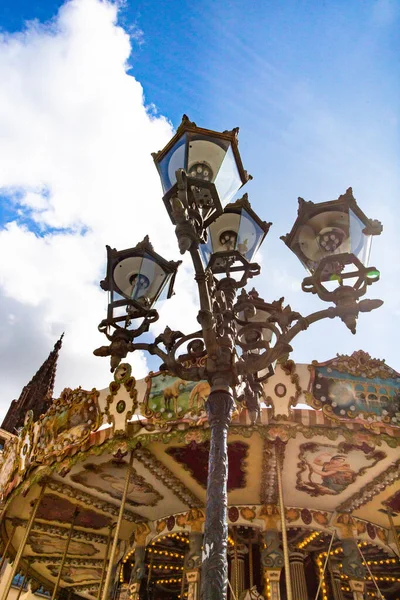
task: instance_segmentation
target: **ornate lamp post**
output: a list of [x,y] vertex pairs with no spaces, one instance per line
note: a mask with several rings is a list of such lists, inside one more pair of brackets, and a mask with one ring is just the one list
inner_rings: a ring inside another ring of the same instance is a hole
[[169,281],[169,296],[178,263],[167,262],[154,252],[146,239],[134,249],[118,252],[108,249],[107,276],[101,287],[110,292],[108,315],[99,327],[112,343],[95,351],[98,356],[110,355],[112,371],[130,351],[145,350],[160,357],[163,369],[178,377],[190,381],[207,380],[212,388],[206,406],[211,432],[202,571],[202,599],[207,600],[222,600],[226,598],[227,582],[227,435],[236,395],[255,416],[262,393],[262,381],[272,373],[275,361],[286,357],[292,349],[290,343],[299,332],[320,319],[339,317],[354,333],[359,312],[367,312],[382,305],[382,300],[360,300],[370,284],[379,279],[379,272],[367,265],[371,236],[382,232],[380,223],[368,219],[358,207],[350,189],[336,200],[317,204],[300,200],[299,213],[292,231],[283,239],[311,273],[303,282],[303,289],[334,305],[304,317],[283,304],[283,298],[267,305],[254,290],[248,292],[244,289],[249,279],[260,273],[260,266],[252,262],[254,255],[267,233],[271,224],[262,222],[251,208],[247,196],[222,208],[249,178],[243,169],[237,145],[238,129],[219,133],[199,128],[185,116],[173,140],[160,152],[153,156],[163,185],[165,206],[174,225],[181,254],[190,251],[198,286],[200,310],[197,317],[201,330],[186,335],[168,328],[151,343],[133,342],[158,316],[153,305]]

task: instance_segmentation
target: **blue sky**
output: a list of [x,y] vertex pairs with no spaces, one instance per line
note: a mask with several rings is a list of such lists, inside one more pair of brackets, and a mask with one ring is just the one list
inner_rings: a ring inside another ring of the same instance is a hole
[[[321,302],[299,290],[304,268],[278,238],[289,230],[296,216],[298,195],[317,202],[336,198],[350,186],[367,216],[384,221],[384,235],[374,239],[371,262],[381,271],[382,281],[371,288],[368,297],[380,297],[386,302],[382,310],[359,317],[359,333],[355,338],[338,322],[318,325],[295,342],[294,358],[302,363],[362,348],[400,370],[397,336],[400,314],[397,288],[399,275],[398,206],[399,191],[400,3],[391,0],[303,1],[158,1],[125,2],[119,6],[117,21],[103,15],[104,4],[95,0],[74,0],[73,9],[60,2],[15,2],[0,5],[3,57],[0,66],[0,77],[10,83],[0,107],[0,133],[6,141],[0,149],[0,169],[8,173],[0,179],[2,246],[28,244],[33,254],[39,246],[63,243],[68,253],[75,235],[93,261],[86,265],[85,282],[93,286],[104,265],[104,256],[94,258],[106,242],[122,247],[141,239],[149,228],[158,234],[167,258],[178,258],[166,217],[157,216],[157,224],[133,216],[144,208],[138,195],[159,195],[157,187],[149,189],[147,181],[158,178],[155,171],[139,168],[142,153],[160,149],[172,131],[165,118],[176,128],[184,112],[201,126],[221,130],[240,126],[240,148],[245,168],[255,177],[245,188],[258,215],[274,224],[261,250],[262,276],[254,282],[267,301],[284,295],[294,308],[305,314],[321,307]],[[12,323],[2,326],[4,340],[13,340],[10,356],[17,364],[19,336],[36,321],[29,341],[37,350],[24,350],[23,364],[13,370],[13,382],[5,385],[2,395],[13,394],[30,378],[60,330],[67,329],[65,357],[59,375],[63,385],[103,386],[109,380],[104,364],[86,361],[93,340],[83,341],[71,333],[68,347],[68,327],[72,328],[73,314],[56,307],[50,276],[45,278],[50,290],[33,302],[12,278],[11,270],[0,272],[0,286]],[[98,187],[124,197],[120,165],[125,159],[129,165],[129,186],[142,191],[135,197],[126,195],[123,206],[135,225],[119,236],[117,225],[106,229],[99,210],[90,212],[85,199],[72,207],[71,196],[91,196],[91,181],[98,177],[98,163],[91,166],[85,154],[79,161],[73,157],[81,139],[63,128],[66,113],[76,131],[98,111],[101,124],[106,110],[111,123],[106,136],[100,137],[98,124],[85,132],[85,148],[106,145],[103,156],[107,171]],[[128,101],[125,112],[119,109],[122,94],[128,98],[135,82],[143,87],[143,102],[138,84],[130,105],[149,124],[138,129],[132,124]],[[119,95],[96,104],[96,89],[111,89],[118,82]],[[124,149],[116,166],[108,153],[111,146]],[[194,293],[180,280],[178,290],[183,300]],[[54,134],[53,147],[63,152],[52,162],[51,143],[42,140]],[[71,189],[67,173],[61,173],[64,160],[77,184]],[[101,303],[99,293],[90,288],[88,304]],[[30,270],[24,251],[19,268]],[[15,204],[15,191],[26,200]],[[47,53],[51,43],[58,61]],[[37,265],[40,280],[46,267]],[[73,367],[72,384],[66,381]],[[45,328],[38,325],[45,314]],[[101,308],[94,321],[102,319]]]

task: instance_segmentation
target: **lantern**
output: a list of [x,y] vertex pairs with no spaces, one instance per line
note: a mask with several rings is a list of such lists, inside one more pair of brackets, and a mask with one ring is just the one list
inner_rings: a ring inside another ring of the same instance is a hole
[[315,273],[322,259],[325,264],[321,278],[329,279],[334,274],[340,274],[343,270],[345,265],[340,261],[340,255],[353,255],[361,262],[364,267],[368,267],[372,236],[380,234],[383,226],[377,221],[368,219],[357,204],[350,187],[344,195],[339,196],[337,200],[320,203],[307,202],[299,197],[299,205],[298,216],[290,233],[281,238],[296,255],[311,274]]
[[242,198],[226,206],[222,215],[217,218],[209,227],[207,243],[199,246],[202,259],[205,268],[210,267],[214,273],[225,271],[227,262],[232,265],[239,260],[244,265],[251,262],[264,239],[271,224],[262,221],[252,209],[246,193]]
[[134,248],[118,251],[107,246],[107,271],[106,278],[101,283],[101,287],[109,293],[107,325],[117,327],[130,328],[133,319],[147,316],[158,299],[171,297],[177,269],[181,261],[167,261],[155,252],[147,236]]
[[171,200],[177,193],[178,186],[176,172],[182,169],[187,177],[187,186],[189,207],[198,211],[202,215],[205,228],[221,213],[223,208],[233,197],[239,188],[247,182],[250,177],[243,168],[238,149],[238,143],[237,139],[238,129],[221,133],[210,130],[199,128],[184,115],[176,134],[162,151],[152,154],[160,176],[164,194],[163,199],[172,222],[175,223],[171,204]]

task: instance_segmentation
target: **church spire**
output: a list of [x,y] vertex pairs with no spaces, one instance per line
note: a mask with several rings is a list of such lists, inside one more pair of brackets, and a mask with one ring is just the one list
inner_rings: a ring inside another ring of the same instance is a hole
[[23,426],[26,412],[32,409],[34,421],[38,419],[40,415],[46,412],[52,402],[58,357],[62,344],[64,332],[55,344],[53,349],[47,358],[31,380],[23,389],[18,400],[13,400],[3,421],[1,428],[15,434],[17,429]]

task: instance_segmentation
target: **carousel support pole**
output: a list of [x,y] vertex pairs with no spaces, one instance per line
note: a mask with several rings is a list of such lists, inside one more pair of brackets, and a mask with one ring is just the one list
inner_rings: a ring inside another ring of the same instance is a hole
[[201,518],[197,521],[192,522],[192,529],[189,533],[189,540],[190,544],[188,553],[185,559],[184,568],[185,578],[187,585],[187,600],[199,600],[200,594],[200,575],[202,551],[203,537],[201,529]]
[[395,543],[396,543],[397,551],[400,559],[400,541],[398,533],[397,533],[395,525],[393,519],[392,509],[388,507],[387,512],[389,520],[390,526],[391,531],[393,535]]
[[45,483],[41,488],[39,496],[34,504],[32,512],[26,527],[24,535],[19,547],[13,563],[12,569],[2,595],[1,600],[6,600],[8,596],[13,580],[17,572],[19,563],[22,556],[29,536],[31,531],[38,508],[43,497],[46,486]]
[[105,551],[105,555],[102,570],[97,599],[98,600],[100,600],[104,581],[104,578],[106,573],[106,569],[108,561],[108,556],[111,543],[111,541],[112,531],[115,525],[116,524],[113,524],[109,526],[109,532]]
[[331,551],[333,542],[336,532],[336,530],[334,530],[331,538],[329,546],[323,569],[320,579],[317,591],[315,598],[315,600],[319,599],[318,598],[319,593],[322,586],[326,570],[330,556]]
[[[147,578],[146,587],[148,591],[149,587],[151,579],[152,572],[154,559],[154,554],[152,554],[150,561],[149,569]],[[183,592],[181,592],[181,597],[183,597]],[[183,580],[183,576],[182,574],[182,578]]]
[[234,584],[235,596],[238,597],[239,591],[239,570],[238,551],[236,529],[234,528],[233,528],[234,550]]
[[275,444],[276,464],[277,480],[278,484],[279,500],[281,522],[282,540],[284,557],[285,575],[287,600],[293,600],[292,592],[288,545],[287,538],[287,534],[283,493],[282,476],[284,449],[284,444],[278,439]]
[[251,533],[249,539],[249,584],[250,590],[253,586],[253,543],[252,545],[253,537],[253,531],[251,528]]
[[24,575],[20,588],[19,588],[16,600],[19,600],[20,597],[24,586],[27,578],[28,572],[28,565],[25,570]]
[[[363,599],[363,594],[365,587],[364,582],[356,581],[349,581],[355,600]],[[377,597],[382,600],[386,600],[383,595],[379,588],[375,578],[365,558],[360,546],[358,546],[358,549],[362,558],[364,564],[374,584],[377,591]],[[358,589],[356,584],[359,584]]]
[[181,585],[180,597],[182,600],[184,596],[185,584],[185,577],[186,575],[185,566],[183,566],[182,574]]
[[107,600],[111,583],[111,579],[113,571],[113,566],[117,550],[119,535],[123,518],[126,500],[128,492],[134,456],[134,453],[132,449],[126,473],[124,489],[122,497],[114,538],[109,561],[109,565],[103,591],[102,600]]
[[0,560],[0,572],[5,562],[8,550],[15,532],[17,525],[18,524],[14,524],[10,535],[8,539],[4,549],[3,554]]
[[64,551],[60,565],[60,567],[55,585],[53,589],[51,600],[55,600],[59,587],[65,563],[67,557],[70,544],[75,524],[79,511],[78,507],[76,507],[73,516],[66,543]]

